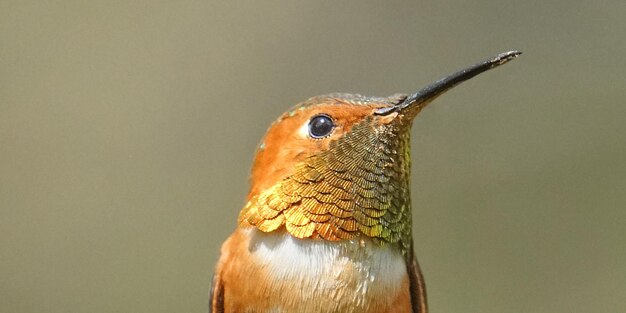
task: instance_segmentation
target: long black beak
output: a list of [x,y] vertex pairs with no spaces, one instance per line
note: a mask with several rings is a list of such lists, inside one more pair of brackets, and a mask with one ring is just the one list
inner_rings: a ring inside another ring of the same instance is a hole
[[520,55],[521,51],[510,51],[501,53],[496,56],[456,72],[441,79],[432,84],[425,87],[415,93],[410,95],[401,102],[395,105],[378,109],[374,114],[379,115],[386,115],[393,112],[404,111],[410,107],[421,107],[445,92],[464,81],[469,79],[481,73],[504,64]]

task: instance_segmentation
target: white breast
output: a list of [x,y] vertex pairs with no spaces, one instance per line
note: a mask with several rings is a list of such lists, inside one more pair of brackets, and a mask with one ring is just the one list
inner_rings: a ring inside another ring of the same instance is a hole
[[367,240],[363,240],[332,242],[321,240],[301,240],[284,233],[264,233],[254,229],[250,229],[250,253],[267,272],[273,280],[296,282],[302,289],[299,295],[305,299],[324,298],[328,297],[337,298],[350,295],[352,304],[363,305],[368,296],[389,295],[395,294],[401,286],[402,282],[407,276],[406,264],[400,252],[392,247],[379,245]]

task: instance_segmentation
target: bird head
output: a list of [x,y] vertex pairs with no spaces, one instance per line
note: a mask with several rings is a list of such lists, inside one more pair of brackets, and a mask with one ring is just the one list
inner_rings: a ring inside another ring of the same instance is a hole
[[410,95],[398,94],[388,97],[369,97],[347,94],[333,94],[311,98],[293,107],[272,124],[258,147],[252,168],[251,185],[247,203],[240,214],[239,222],[242,227],[255,227],[263,232],[286,231],[294,237],[336,241],[369,238],[378,243],[399,245],[403,253],[409,249],[411,242],[410,162],[410,129],[414,119],[422,109],[437,97],[458,84],[480,73],[505,63],[519,55],[517,51],[504,53],[452,74]]

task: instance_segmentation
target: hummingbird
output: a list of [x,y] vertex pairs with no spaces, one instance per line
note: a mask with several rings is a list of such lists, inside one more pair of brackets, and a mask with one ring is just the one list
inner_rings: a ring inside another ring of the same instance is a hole
[[433,100],[456,85],[483,72],[506,63],[520,55],[520,51],[508,51],[447,76],[412,94],[397,94],[387,97],[372,97],[338,93],[314,97],[296,105],[272,123],[257,149],[251,172],[251,184],[246,203],[239,215],[237,228],[222,245],[209,296],[209,312],[324,313],[338,312],[355,313],[427,312],[426,289],[423,276],[416,258],[413,239],[410,193],[410,131],[414,118]]

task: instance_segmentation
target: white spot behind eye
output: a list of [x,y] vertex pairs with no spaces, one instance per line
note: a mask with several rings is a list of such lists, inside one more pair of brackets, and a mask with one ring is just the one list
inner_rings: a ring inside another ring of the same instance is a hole
[[297,132],[300,137],[303,138],[310,138],[309,133],[309,121],[306,121],[298,130]]

